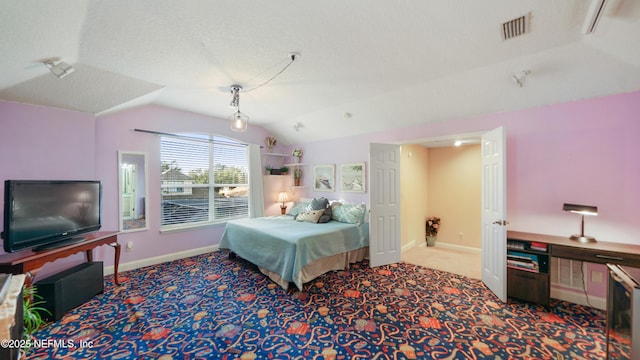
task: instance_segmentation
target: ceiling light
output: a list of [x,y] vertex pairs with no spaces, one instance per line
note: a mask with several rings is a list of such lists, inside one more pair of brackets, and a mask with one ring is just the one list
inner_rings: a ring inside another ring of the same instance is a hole
[[73,67],[65,62],[59,60],[50,59],[42,62],[50,71],[53,74],[60,79],[61,79],[74,72],[75,70]]
[[[247,130],[249,117],[244,114],[240,111],[239,100],[239,94],[243,89],[243,87],[239,85],[235,84],[231,86],[232,99],[229,106],[237,111],[229,116],[231,130],[236,131],[243,132]],[[243,91],[244,92],[249,92],[258,89],[272,81],[281,74],[297,59],[302,55],[297,52],[291,52],[289,56],[290,61],[276,74],[264,82],[250,89]]]
[[248,123],[249,117],[244,114],[240,111],[239,100],[239,93],[242,89],[242,86],[238,85],[231,85],[231,92],[233,95],[232,100],[229,106],[236,110],[230,117],[230,128],[234,131],[243,132],[247,130]]
[[463,142],[460,140],[458,140],[454,142],[454,146],[458,147],[462,145]]
[[518,73],[512,75],[511,78],[519,87],[523,87],[525,79],[531,72],[530,70],[523,70]]

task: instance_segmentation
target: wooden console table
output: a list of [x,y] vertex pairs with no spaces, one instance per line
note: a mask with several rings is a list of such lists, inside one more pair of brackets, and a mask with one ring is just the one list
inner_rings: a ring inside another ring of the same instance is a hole
[[120,254],[120,246],[117,241],[117,236],[118,232],[113,231],[97,232],[82,234],[85,240],[81,242],[68,245],[57,248],[35,252],[31,249],[27,249],[12,253],[8,253],[0,255],[0,273],[27,274],[25,285],[31,286],[31,281],[46,263],[75,254],[82,251],[86,252],[86,258],[87,262],[93,261],[93,255],[92,250],[97,247],[103,245],[108,245],[114,248],[115,252],[114,265],[114,283],[119,286],[118,273],[118,269]]
[[[525,252],[538,256],[541,262],[539,273],[533,273],[510,268],[507,269],[507,292],[510,296],[545,305],[549,305],[550,289],[550,275],[547,267],[542,267],[542,260],[548,261],[548,257],[555,257],[601,264],[614,264],[640,268],[640,245],[625,244],[600,241],[589,243],[580,243],[567,237],[512,231],[507,231],[507,240],[529,244],[533,242],[547,244],[546,251],[533,250],[525,248]],[[519,250],[507,248],[516,252]]]

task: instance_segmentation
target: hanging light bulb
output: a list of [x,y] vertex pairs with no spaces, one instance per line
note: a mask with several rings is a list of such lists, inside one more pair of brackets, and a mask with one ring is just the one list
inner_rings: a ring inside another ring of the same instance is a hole
[[248,123],[249,117],[244,114],[240,111],[239,100],[239,93],[242,89],[242,86],[238,85],[232,85],[231,90],[233,97],[229,107],[236,108],[236,112],[230,116],[230,128],[234,131],[243,132],[247,130]]
[[247,130],[248,122],[249,117],[239,111],[237,111],[237,112],[231,115],[230,118],[230,124],[231,130],[236,131],[243,132]]
[[[243,90],[242,86],[235,84],[231,86],[231,92],[233,96],[229,106],[235,109],[235,113],[230,116],[230,128],[234,131],[244,132],[247,129],[249,117],[244,114],[240,111],[239,100],[239,92]],[[291,52],[288,56],[290,60],[279,72],[264,82],[243,92],[249,92],[257,89],[269,83],[285,71],[296,59],[300,58],[301,54],[298,52]],[[299,129],[296,126],[296,131]]]

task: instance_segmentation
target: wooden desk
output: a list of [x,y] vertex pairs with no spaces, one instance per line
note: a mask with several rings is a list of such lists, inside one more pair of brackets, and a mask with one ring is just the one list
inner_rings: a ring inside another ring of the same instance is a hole
[[81,242],[48,250],[40,251],[36,252],[31,249],[22,250],[17,252],[4,254],[0,255],[0,273],[24,274],[28,275],[25,282],[27,286],[31,286],[31,281],[46,263],[75,254],[82,251],[86,251],[86,258],[87,262],[93,261],[93,255],[92,250],[97,247],[103,245],[108,245],[114,248],[115,252],[114,267],[114,283],[119,286],[118,273],[118,269],[120,254],[120,246],[117,241],[117,236],[118,232],[111,231],[82,234],[87,239]]
[[[541,258],[556,257],[602,264],[614,264],[640,268],[640,245],[625,244],[599,241],[591,243],[581,243],[566,237],[514,231],[507,231],[507,239],[521,241],[529,243],[534,242],[545,243],[548,247],[547,251],[537,252],[532,250],[533,254],[538,253]],[[549,305],[550,284],[548,271],[537,273],[527,273],[509,268],[507,272],[507,294],[511,296],[545,305]]]
[[600,241],[589,243],[582,243],[572,240],[567,237],[512,231],[507,231],[507,239],[514,239],[546,243],[550,246],[550,256],[597,263],[605,264],[609,263],[634,267],[640,267],[640,245],[625,244]]

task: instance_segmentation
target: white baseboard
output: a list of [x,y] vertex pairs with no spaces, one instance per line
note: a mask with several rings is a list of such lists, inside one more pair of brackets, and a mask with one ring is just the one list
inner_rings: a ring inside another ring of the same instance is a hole
[[[442,242],[436,242],[436,247],[453,249],[466,252],[471,252],[481,254],[481,249],[479,248],[465,246],[453,244]],[[426,247],[426,241],[422,241],[418,243],[417,241],[410,241],[410,242],[402,246],[401,251],[403,252],[407,251],[416,246],[421,247]]]
[[564,289],[559,288],[555,288],[553,284],[552,284],[550,293],[550,297],[553,298],[566,301],[573,303],[596,308],[602,310],[606,310],[606,299],[601,297],[591,296],[588,297],[588,303],[585,294]]
[[[208,246],[164,255],[143,259],[121,264],[119,264],[119,273],[126,271],[157,264],[203,254],[216,251],[218,250],[218,245],[211,245],[213,246]],[[114,265],[104,267],[104,275],[110,275],[114,273]]]
[[406,244],[401,247],[401,252],[403,252],[407,251],[416,246],[420,246],[418,245],[416,245],[416,241],[410,241],[410,242]]
[[478,248],[460,245],[453,244],[442,242],[436,242],[436,247],[447,248],[463,251],[476,253],[481,254],[482,251],[481,248]]

